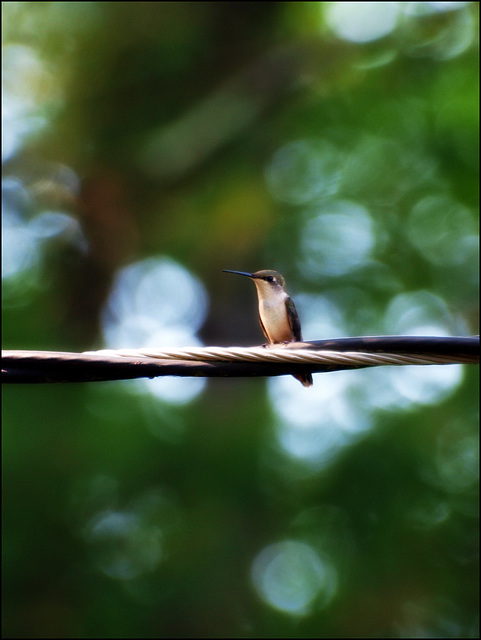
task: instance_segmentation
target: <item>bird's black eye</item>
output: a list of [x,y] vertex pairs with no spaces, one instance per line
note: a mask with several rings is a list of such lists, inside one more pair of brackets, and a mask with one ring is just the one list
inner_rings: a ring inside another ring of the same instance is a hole
[[268,276],[265,278],[267,282],[274,282],[274,280],[275,280],[273,276]]

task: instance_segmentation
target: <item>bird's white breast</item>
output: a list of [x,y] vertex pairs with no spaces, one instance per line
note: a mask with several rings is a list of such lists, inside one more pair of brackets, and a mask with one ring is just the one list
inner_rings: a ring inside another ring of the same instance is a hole
[[294,340],[289,323],[285,301],[288,295],[283,291],[279,291],[279,293],[259,300],[259,314],[263,325],[268,336],[270,342],[281,342]]

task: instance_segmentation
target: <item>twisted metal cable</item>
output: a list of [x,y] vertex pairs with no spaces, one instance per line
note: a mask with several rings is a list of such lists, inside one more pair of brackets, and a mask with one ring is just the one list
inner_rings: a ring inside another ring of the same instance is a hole
[[289,349],[290,344],[280,347],[276,346],[256,347],[216,347],[165,349],[146,348],[138,349],[103,350],[83,353],[87,355],[92,355],[128,358],[147,358],[165,360],[179,360],[212,362],[227,361],[250,362],[271,362],[305,364],[342,364],[351,366],[410,365],[450,364],[472,362],[469,356],[436,355],[432,354],[427,356],[415,354],[373,353],[350,351],[341,351],[298,349]]
[[463,364],[479,364],[479,337],[371,336],[373,337],[346,338],[254,347],[214,347],[171,349],[158,349],[152,348],[92,351],[80,353],[33,351],[2,351],[2,383],[76,382],[129,379],[167,375],[186,376],[231,377],[283,375],[302,372],[327,372],[376,366]]

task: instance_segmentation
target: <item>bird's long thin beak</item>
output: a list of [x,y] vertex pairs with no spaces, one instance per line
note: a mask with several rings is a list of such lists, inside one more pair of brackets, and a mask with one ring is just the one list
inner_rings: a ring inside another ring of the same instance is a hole
[[248,272],[244,272],[231,270],[223,270],[223,272],[232,273],[245,276],[252,278],[255,278],[254,274]]

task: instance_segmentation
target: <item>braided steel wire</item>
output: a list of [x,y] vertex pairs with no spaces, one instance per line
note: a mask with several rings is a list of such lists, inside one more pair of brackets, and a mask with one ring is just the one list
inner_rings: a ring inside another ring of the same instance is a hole
[[251,347],[203,347],[172,349],[147,348],[137,349],[104,350],[79,353],[36,351],[2,351],[2,383],[54,382],[72,382],[129,379],[167,375],[188,376],[258,376],[281,375],[305,371],[322,372],[378,366],[462,364],[479,364],[479,337],[371,336],[373,337],[347,338]]

